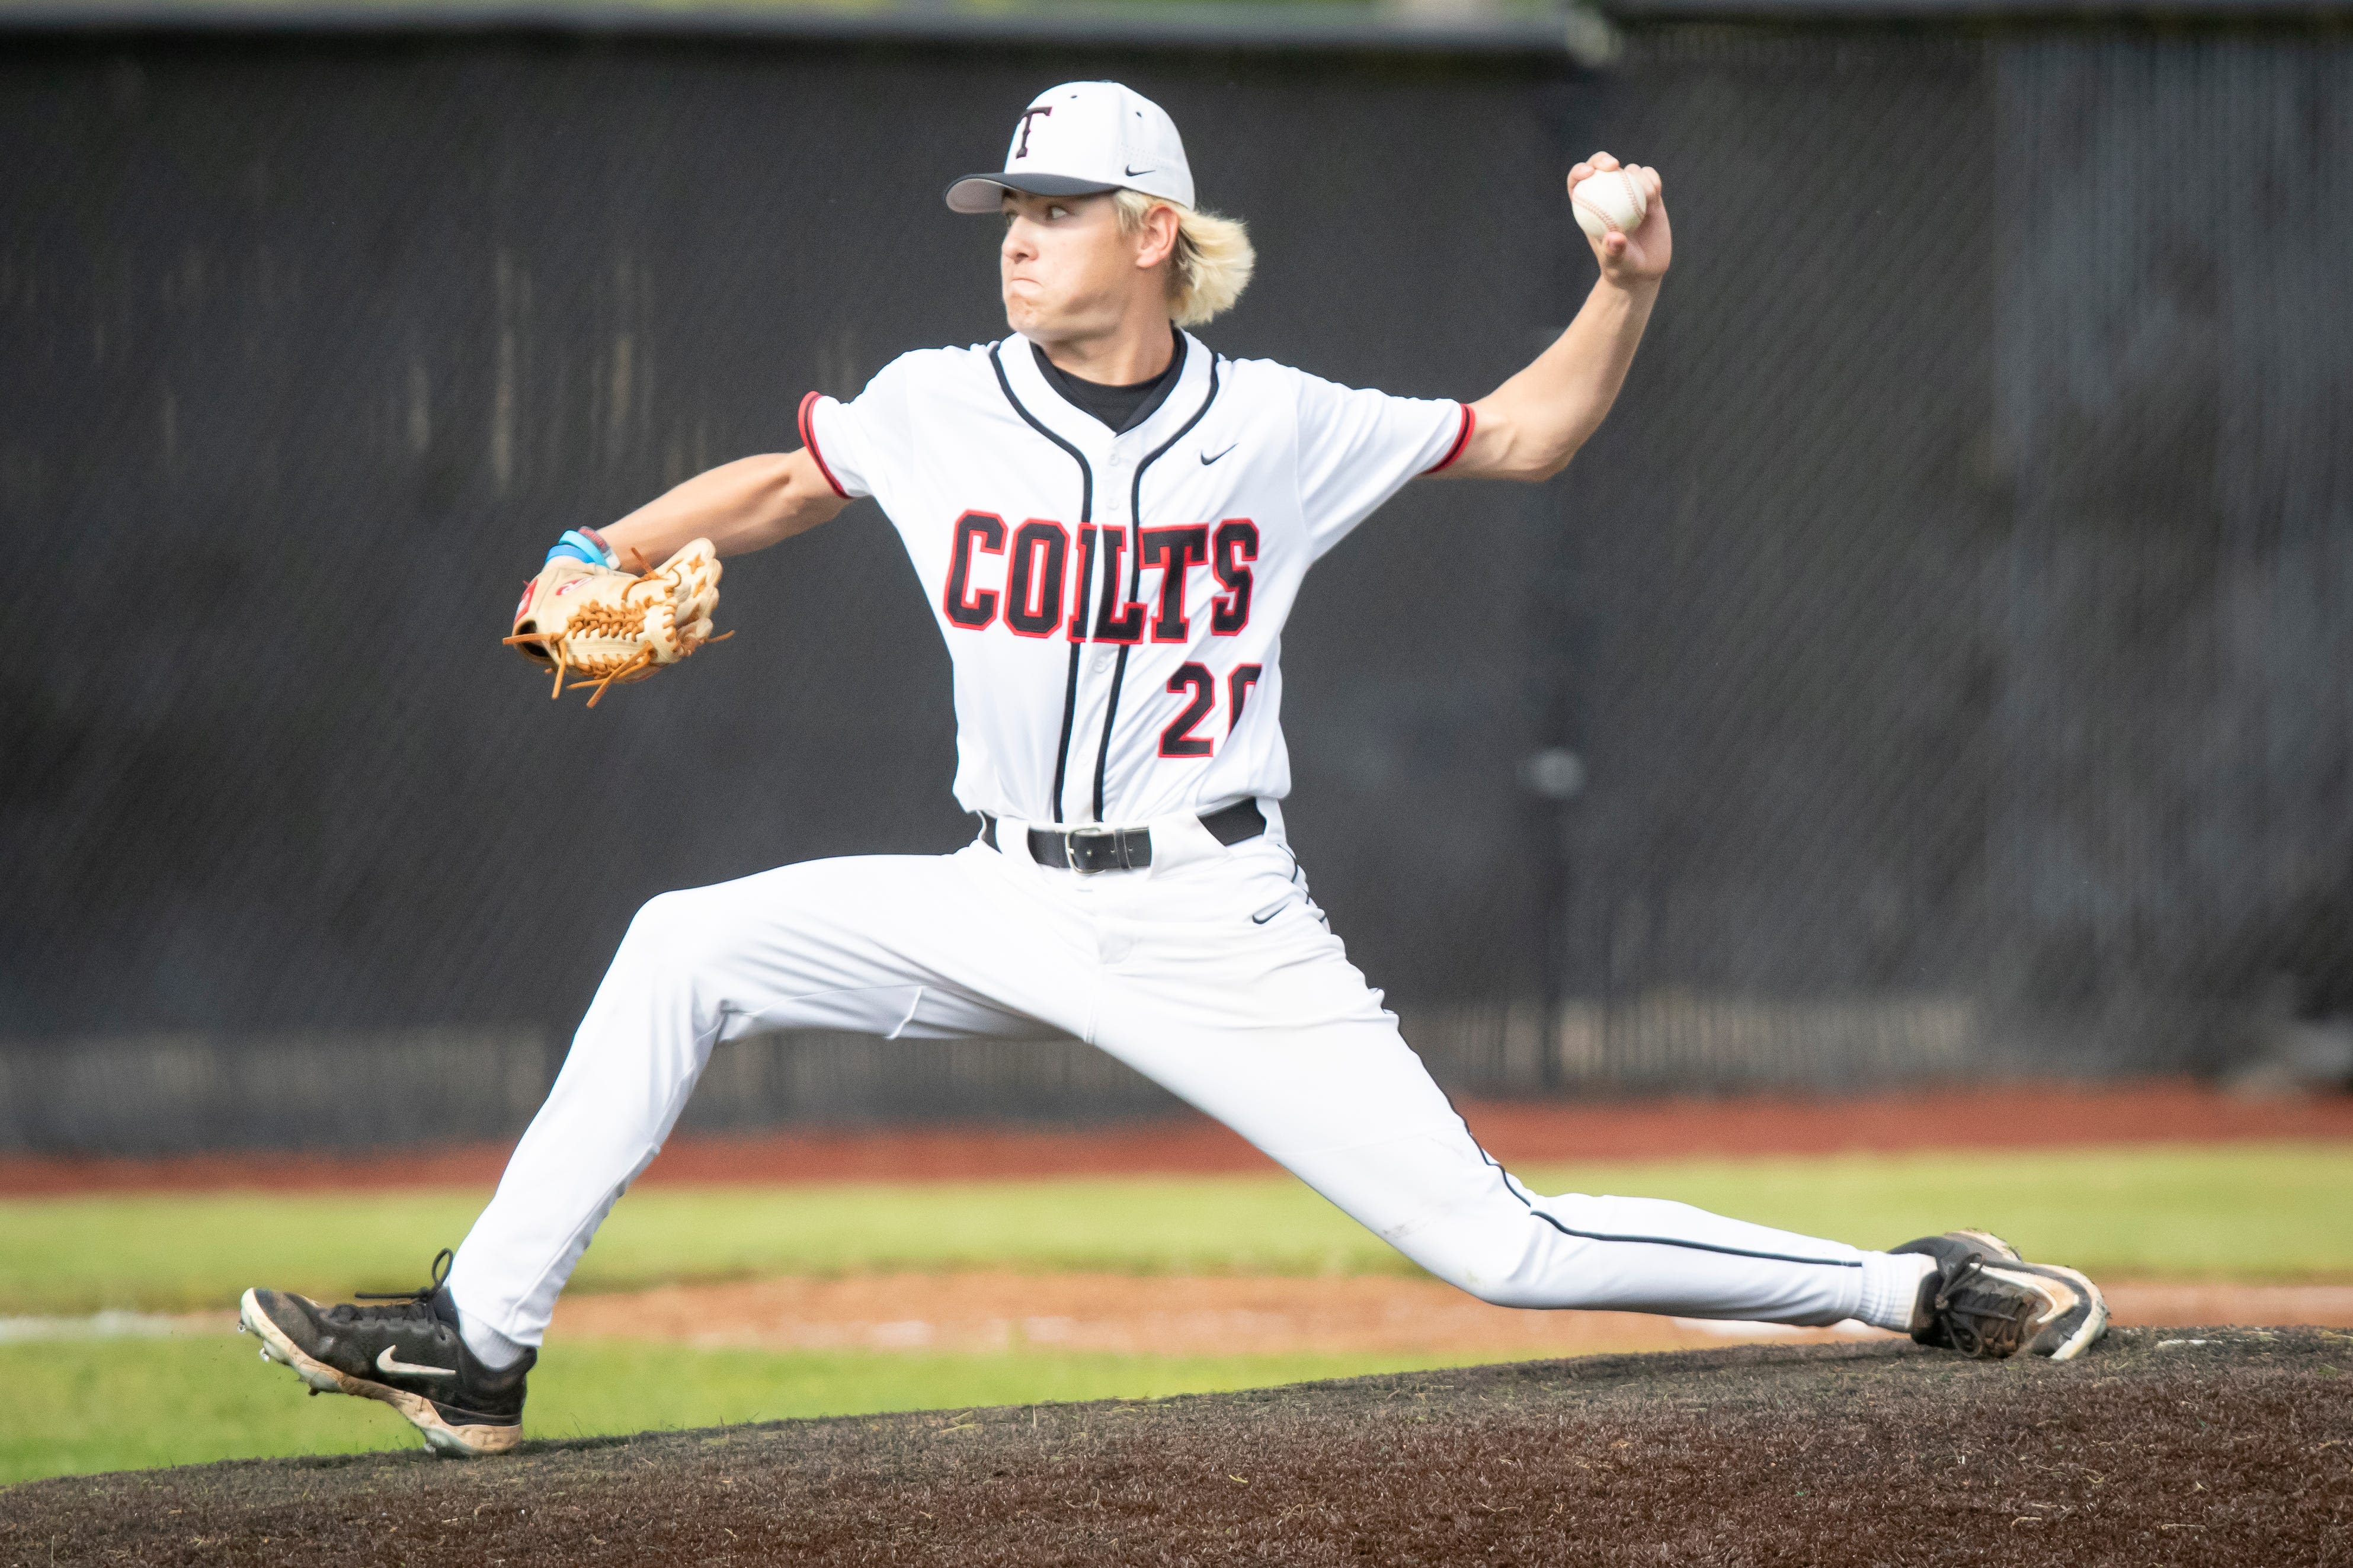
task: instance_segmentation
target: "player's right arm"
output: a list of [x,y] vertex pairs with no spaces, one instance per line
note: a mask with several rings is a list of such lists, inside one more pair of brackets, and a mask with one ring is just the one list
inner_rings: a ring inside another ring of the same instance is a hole
[[694,539],[709,539],[723,557],[759,550],[831,521],[849,502],[828,479],[807,447],[786,454],[749,457],[719,466],[690,479],[600,531],[624,569],[649,570]]
[[1442,470],[1449,475],[1540,481],[1558,474],[1602,424],[1622,387],[1672,259],[1672,242],[1660,177],[1655,169],[1624,164],[1604,152],[1571,170],[1568,187],[1596,174],[1627,168],[1648,190],[1648,209],[1631,236],[1614,229],[1591,243],[1600,274],[1577,318],[1550,348],[1486,397],[1472,405],[1472,431],[1459,458]]

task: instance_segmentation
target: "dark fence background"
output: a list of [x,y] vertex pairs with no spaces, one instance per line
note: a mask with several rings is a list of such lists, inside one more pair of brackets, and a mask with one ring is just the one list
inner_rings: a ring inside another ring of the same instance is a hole
[[[0,531],[12,571],[0,650],[0,1146],[120,1148],[497,1134],[518,1124],[633,908],[651,894],[816,855],[955,847],[946,660],[893,538],[872,508],[729,570],[724,618],[744,635],[658,684],[560,707],[496,637],[546,541],[730,456],[787,446],[803,389],[849,393],[902,348],[998,336],[990,226],[940,207],[944,179],[996,157],[1018,106],[1051,80],[1114,74],[1166,104],[1185,130],[1207,203],[1252,221],[1261,279],[1211,342],[1398,392],[1478,396],[1566,323],[1592,270],[1558,188],[1574,157],[1603,145],[1665,169],[1679,260],[1624,402],[1584,458],[1551,487],[1415,486],[1318,570],[1286,638],[1294,839],[1337,926],[1446,1082],[1470,1090],[1842,1085],[1997,1073],[2240,1069],[2330,1036],[2353,997],[2353,326],[2343,258],[2353,253],[2353,50],[2327,32],[1651,26],[1596,71],[1556,57],[856,45],[752,38],[19,37],[0,58]],[[1132,1114],[1166,1102],[1073,1047],[875,1047],[824,1038],[754,1045],[715,1068],[696,1121]],[[370,1085],[439,1086],[396,1121],[338,1110],[361,1063]]]

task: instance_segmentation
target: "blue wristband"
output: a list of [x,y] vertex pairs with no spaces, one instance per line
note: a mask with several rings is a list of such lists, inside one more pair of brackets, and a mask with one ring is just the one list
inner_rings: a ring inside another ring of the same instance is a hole
[[557,544],[550,549],[545,559],[550,563],[561,557],[570,557],[592,565],[612,568],[617,565],[617,556],[592,535],[578,530],[568,530],[562,536]]

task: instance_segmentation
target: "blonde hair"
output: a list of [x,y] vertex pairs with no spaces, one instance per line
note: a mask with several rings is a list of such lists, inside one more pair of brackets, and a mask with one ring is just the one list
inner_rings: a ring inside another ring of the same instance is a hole
[[1196,210],[1169,200],[1123,188],[1113,193],[1118,220],[1123,232],[1135,233],[1154,206],[1166,206],[1177,216],[1178,228],[1170,273],[1171,315],[1176,326],[1188,328],[1204,324],[1232,307],[1249,284],[1255,267],[1255,252],[1242,221]]

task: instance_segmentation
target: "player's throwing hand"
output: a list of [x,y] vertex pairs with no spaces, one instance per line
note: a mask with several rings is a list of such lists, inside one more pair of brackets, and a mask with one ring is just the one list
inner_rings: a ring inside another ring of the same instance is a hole
[[[1622,163],[1608,152],[1599,152],[1573,167],[1567,177],[1567,188],[1605,278],[1622,286],[1655,283],[1670,268],[1672,243],[1667,213],[1662,201],[1662,181],[1655,167]],[[1596,235],[1591,216],[1607,216],[1608,226]],[[1580,200],[1579,185],[1601,178],[1603,185],[1589,189]]]

